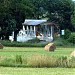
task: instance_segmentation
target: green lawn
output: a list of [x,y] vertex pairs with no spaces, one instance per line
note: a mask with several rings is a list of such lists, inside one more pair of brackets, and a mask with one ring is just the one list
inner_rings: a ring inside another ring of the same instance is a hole
[[55,56],[69,56],[70,54],[74,49],[75,48],[58,48],[53,52],[48,52],[43,49],[45,48],[41,48],[35,47],[36,48],[24,47],[4,47],[3,51],[1,48],[0,51],[0,56],[9,56],[7,57],[11,56],[9,57],[16,55],[21,55],[26,57],[30,57],[29,56],[38,54],[42,55]]
[[75,68],[10,68],[6,67],[8,68],[4,67],[0,67],[0,75],[75,75]]
[[[75,68],[25,68],[19,67],[21,68],[14,67],[10,68],[12,67],[0,67],[0,75],[75,75]],[[40,55],[45,55],[58,57],[65,56],[70,56],[70,53],[75,49],[73,48],[58,48],[53,52],[48,52],[43,49],[45,48],[32,48],[28,47],[30,48],[22,47],[4,47],[3,51],[1,48],[0,52],[0,56],[12,57],[13,56],[18,55],[22,55],[24,57],[29,57],[33,55],[39,54]]]

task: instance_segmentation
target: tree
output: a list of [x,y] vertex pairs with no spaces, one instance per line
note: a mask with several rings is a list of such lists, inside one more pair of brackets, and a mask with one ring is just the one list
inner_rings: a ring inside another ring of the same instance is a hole
[[31,17],[33,13],[33,6],[30,1],[31,0],[12,0],[11,5],[11,9],[10,7],[11,14],[15,20],[16,22],[16,29],[14,29],[14,41],[16,41],[16,38],[18,33],[21,28],[22,30],[22,23],[24,22],[25,18]]
[[16,41],[16,38],[18,33],[21,28],[22,30],[22,24],[26,18],[34,18],[38,19],[42,18],[46,17],[44,18],[49,18],[49,21],[52,22],[57,23],[59,24],[61,29],[65,29],[74,30],[72,29],[73,25],[72,25],[74,20],[73,18],[75,17],[72,17],[74,10],[74,6],[72,0],[0,0],[0,37],[2,37],[2,39],[9,39],[9,34],[10,36],[13,30],[14,32],[15,37],[14,35],[14,41]]
[[43,6],[43,2],[46,3],[42,0],[31,0],[32,3],[34,7],[33,18],[38,19],[44,18],[45,16],[44,15],[46,12]]
[[2,36],[2,39],[7,38],[5,37],[8,33],[9,36],[8,30],[8,26],[7,23],[9,15],[9,13],[10,1],[8,0],[0,0],[0,29],[1,27],[0,34],[0,39]]
[[63,29],[68,29],[73,30],[71,29],[72,25],[71,20],[71,16],[73,15],[74,7],[72,0],[42,0],[44,1],[43,4],[45,1],[44,7],[48,12],[49,21],[56,22],[54,23],[59,23],[60,24],[60,28]]
[[72,26],[73,24],[73,31],[75,31],[75,1],[74,4],[74,10],[73,14],[71,18]]
[[25,18],[33,17],[32,16],[33,12],[33,8],[34,8],[31,2],[29,1],[31,0],[1,0],[0,3],[0,24],[1,30],[0,35],[2,38],[3,39],[9,39],[9,34],[10,36],[13,30],[14,32],[14,39],[16,42],[17,37],[16,39],[18,33],[21,28],[22,30],[22,23],[24,22]]
[[[59,23],[58,24],[60,25],[60,29],[68,29],[72,31],[73,31],[73,26],[71,20],[72,14],[73,16],[74,8],[74,4],[72,0],[31,0],[35,7],[35,12],[34,10],[35,14],[34,13],[35,17],[39,19],[39,16],[44,16],[42,15],[45,14],[47,15],[45,17],[50,19],[48,20],[51,22]],[[41,7],[43,11],[42,12],[41,14],[40,6]],[[42,18],[44,17],[42,17],[40,17]]]

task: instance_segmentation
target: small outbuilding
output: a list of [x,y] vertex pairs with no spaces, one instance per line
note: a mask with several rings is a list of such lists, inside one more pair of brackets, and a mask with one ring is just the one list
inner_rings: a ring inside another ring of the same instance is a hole
[[[17,36],[17,41],[20,42],[25,42],[32,39],[37,38],[41,40],[43,40],[51,42],[53,39],[53,35],[55,23],[51,23],[50,21],[50,23],[46,21],[48,20],[38,20],[34,19],[36,20],[32,19],[25,19],[24,23],[22,23],[23,27],[23,29],[19,31],[18,35]],[[13,35],[14,35],[14,34],[13,33]]]

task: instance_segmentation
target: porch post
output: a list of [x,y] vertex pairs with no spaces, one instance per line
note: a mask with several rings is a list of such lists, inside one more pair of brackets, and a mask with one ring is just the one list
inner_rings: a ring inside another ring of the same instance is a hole
[[30,26],[30,34],[32,37],[32,26]]
[[27,27],[27,37],[28,35],[28,31],[29,33],[28,25]]
[[34,25],[34,36],[36,36],[35,27]]
[[13,42],[14,40],[14,32],[13,30],[12,34]]
[[23,24],[23,31],[25,31],[25,28]]
[[25,28],[23,24],[23,34],[25,34]]
[[53,26],[51,26],[51,39],[53,39]]

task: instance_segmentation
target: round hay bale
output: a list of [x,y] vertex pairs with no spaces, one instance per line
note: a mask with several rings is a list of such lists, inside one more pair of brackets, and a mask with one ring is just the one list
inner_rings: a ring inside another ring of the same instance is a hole
[[56,45],[55,47],[54,43],[48,43],[50,44],[46,45],[44,49],[47,51],[54,51],[56,49]]
[[75,57],[75,51],[73,51],[70,55],[71,57]]
[[3,49],[3,46],[0,42],[0,49]]

